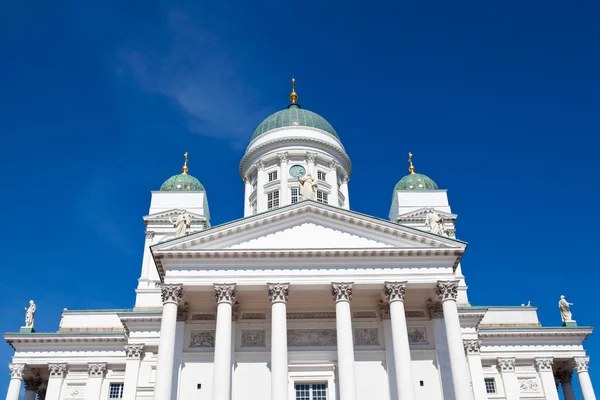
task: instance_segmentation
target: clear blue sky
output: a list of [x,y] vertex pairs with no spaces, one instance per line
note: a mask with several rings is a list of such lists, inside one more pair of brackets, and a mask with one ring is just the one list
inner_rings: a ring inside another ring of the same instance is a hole
[[[352,210],[387,218],[393,186],[407,171],[406,152],[413,151],[416,170],[432,177],[441,188],[447,188],[453,211],[459,214],[457,234],[470,244],[462,263],[473,305],[518,305],[532,301],[544,325],[560,324],[557,301],[565,293],[579,325],[597,325],[598,176],[600,85],[600,5],[596,2],[511,1],[419,2],[385,5],[375,2],[186,2],[127,1],[4,2],[0,9],[1,86],[0,129],[2,260],[0,331],[16,331],[23,324],[24,308],[30,298],[37,302],[36,330],[57,331],[61,309],[131,308],[141,264],[144,235],[142,216],[148,212],[151,191],[180,170],[182,152],[190,152],[190,171],[206,186],[214,225],[243,216],[243,188],[237,167],[253,130],[265,116],[288,105],[289,79],[295,76],[301,105],[326,117],[337,130],[354,165],[350,188]],[[591,377],[600,391],[600,339],[592,337],[585,344],[591,356]],[[8,362],[13,350],[1,344],[0,359]],[[0,370],[0,389],[8,383],[8,369]]]

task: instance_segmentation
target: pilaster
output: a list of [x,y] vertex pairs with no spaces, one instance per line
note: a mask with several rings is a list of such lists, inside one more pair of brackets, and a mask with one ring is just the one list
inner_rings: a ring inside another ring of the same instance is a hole
[[469,368],[474,398],[476,400],[487,400],[487,392],[486,390],[480,352],[482,341],[477,339],[472,339],[470,340],[464,340],[463,342]]

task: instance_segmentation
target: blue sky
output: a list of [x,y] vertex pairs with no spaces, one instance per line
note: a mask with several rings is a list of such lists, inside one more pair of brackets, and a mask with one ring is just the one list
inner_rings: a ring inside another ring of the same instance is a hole
[[[295,76],[301,105],[326,117],[338,132],[355,167],[349,186],[352,210],[387,218],[393,186],[407,172],[406,153],[412,150],[417,171],[431,176],[441,188],[447,188],[453,211],[459,214],[457,235],[470,244],[462,263],[473,305],[518,305],[532,301],[544,325],[560,324],[557,302],[564,293],[580,326],[598,324],[596,286],[598,218],[597,205],[600,90],[600,7],[597,2],[405,2],[392,5],[382,2],[159,2],[147,0],[124,2],[4,2],[0,11],[1,89],[0,175],[4,184],[0,198],[3,252],[3,306],[0,310],[0,331],[16,331],[23,323],[23,308],[32,297],[37,303],[36,330],[57,331],[61,309],[131,308],[141,266],[144,226],[141,217],[148,212],[150,192],[181,167],[181,153],[190,152],[190,172],[206,186],[214,225],[241,217],[243,212],[243,185],[236,170],[252,132],[264,117],[288,105],[289,79]],[[585,344],[591,356],[591,378],[600,386],[600,340],[593,336]],[[0,359],[8,362],[13,350],[0,345]],[[8,370],[0,375],[0,389],[8,384]]]

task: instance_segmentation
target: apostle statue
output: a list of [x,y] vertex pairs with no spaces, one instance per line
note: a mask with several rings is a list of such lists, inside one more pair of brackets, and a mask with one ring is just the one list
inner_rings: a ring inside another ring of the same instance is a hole
[[25,327],[28,328],[33,328],[34,322],[34,317],[36,310],[36,306],[33,300],[30,300],[29,304],[29,308],[25,307],[26,314],[25,321]]
[[301,186],[301,200],[316,200],[316,195],[317,183],[309,173],[301,177],[298,177],[298,181],[300,182]]
[[191,218],[189,214],[185,210],[180,214],[174,222],[170,217],[169,220],[173,225],[176,229],[175,236],[178,237],[185,236],[189,227],[190,229],[191,223]]
[[434,209],[430,209],[428,214],[427,214],[425,222],[425,226],[433,233],[439,235],[445,235],[443,217],[434,211]]
[[572,322],[572,313],[570,312],[570,308],[573,304],[566,301],[564,295],[560,295],[560,300],[558,304],[563,324],[564,325],[568,322]]

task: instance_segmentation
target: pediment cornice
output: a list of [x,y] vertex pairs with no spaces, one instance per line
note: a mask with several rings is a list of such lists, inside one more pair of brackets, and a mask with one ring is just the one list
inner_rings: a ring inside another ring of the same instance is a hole
[[398,221],[424,221],[429,210],[433,208],[435,212],[442,216],[444,220],[449,221],[455,222],[458,216],[457,214],[449,213],[441,211],[432,207],[424,207],[419,209],[403,214],[397,216],[396,219]]

